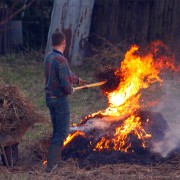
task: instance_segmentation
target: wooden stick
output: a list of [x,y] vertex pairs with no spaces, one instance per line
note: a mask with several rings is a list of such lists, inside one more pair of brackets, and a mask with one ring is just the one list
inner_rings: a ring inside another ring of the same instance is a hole
[[104,81],[100,82],[89,84],[83,86],[75,87],[74,90],[80,90],[81,89],[93,87],[100,86],[106,83],[108,81]]

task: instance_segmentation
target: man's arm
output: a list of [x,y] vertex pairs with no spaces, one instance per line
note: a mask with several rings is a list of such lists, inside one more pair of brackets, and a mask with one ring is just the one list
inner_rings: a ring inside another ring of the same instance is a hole
[[71,77],[73,85],[74,84],[79,84],[80,80],[80,78],[70,70]]
[[66,62],[62,62],[64,63],[59,64],[58,68],[58,72],[59,76],[60,84],[61,89],[64,94],[68,95],[73,93],[72,80],[71,76],[71,72],[67,63]]

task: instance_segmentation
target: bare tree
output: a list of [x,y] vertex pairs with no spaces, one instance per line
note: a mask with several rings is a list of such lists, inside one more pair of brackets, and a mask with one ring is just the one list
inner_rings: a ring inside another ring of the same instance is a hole
[[[24,3],[21,7],[16,10],[10,15],[0,22],[0,25],[2,25],[6,23],[6,22],[10,20],[18,14],[20,13],[33,4],[36,0],[31,0],[30,2],[26,3]],[[17,0],[17,2],[16,0],[10,8],[11,9],[13,10],[16,5],[21,1],[19,0]]]

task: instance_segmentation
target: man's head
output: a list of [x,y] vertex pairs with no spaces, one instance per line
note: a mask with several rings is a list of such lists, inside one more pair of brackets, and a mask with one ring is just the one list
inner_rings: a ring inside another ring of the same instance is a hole
[[62,52],[64,52],[66,45],[66,37],[64,33],[62,32],[61,32],[57,29],[52,35],[52,44],[53,48],[54,48]]

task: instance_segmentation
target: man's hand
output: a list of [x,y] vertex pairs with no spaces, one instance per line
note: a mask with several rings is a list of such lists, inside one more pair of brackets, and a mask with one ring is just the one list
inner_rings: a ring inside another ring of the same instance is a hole
[[79,86],[82,86],[88,84],[87,81],[83,80],[80,78],[79,79]]
[[72,94],[74,94],[76,90],[73,86]]

